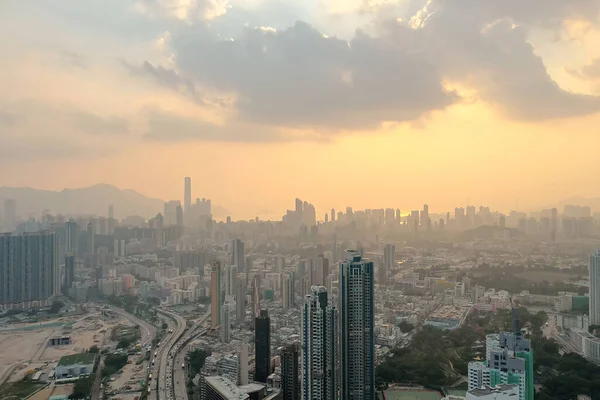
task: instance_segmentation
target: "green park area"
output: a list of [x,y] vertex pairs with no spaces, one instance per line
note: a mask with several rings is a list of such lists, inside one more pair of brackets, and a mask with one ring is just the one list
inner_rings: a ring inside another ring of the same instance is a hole
[[442,398],[440,393],[436,391],[428,390],[385,390],[385,400],[439,400]]
[[37,382],[32,381],[26,378],[16,382],[6,383],[0,387],[0,400],[21,400],[26,398],[38,390],[44,387],[45,384]]

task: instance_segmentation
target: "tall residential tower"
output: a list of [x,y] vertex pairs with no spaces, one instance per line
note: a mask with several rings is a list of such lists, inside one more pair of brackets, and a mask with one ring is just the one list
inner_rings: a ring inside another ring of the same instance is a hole
[[600,325],[600,249],[594,252],[590,257],[589,270],[589,279],[590,287],[589,291],[590,295],[589,305],[590,325]]
[[52,297],[59,294],[60,288],[60,278],[58,256],[58,241],[55,233],[47,231],[32,233],[27,233],[20,235],[0,234],[0,308],[25,308],[45,306],[49,304]]
[[328,298],[328,294],[324,286],[311,286],[311,293],[305,296],[302,320],[302,394],[303,400],[335,400],[339,398],[339,362],[337,358],[339,354],[337,329],[338,319],[337,309],[333,306]]
[[374,333],[374,263],[363,259],[361,253],[355,250],[345,250],[344,259],[340,264],[340,303],[341,323],[340,328],[341,336],[341,400],[375,400],[374,354],[375,350]]
[[221,293],[222,289],[222,281],[221,266],[218,261],[212,264],[211,277],[211,326],[213,329],[220,325],[221,313],[222,301],[222,297]]
[[270,328],[270,319],[267,310],[260,310],[260,315],[256,317],[255,322],[255,369],[254,380],[258,382],[266,383],[267,379],[271,372]]

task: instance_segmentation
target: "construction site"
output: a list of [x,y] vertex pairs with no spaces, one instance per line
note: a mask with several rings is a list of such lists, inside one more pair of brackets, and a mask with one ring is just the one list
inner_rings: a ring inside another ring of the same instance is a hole
[[[47,388],[43,387],[53,378],[55,368],[61,357],[84,352],[94,345],[100,348],[111,345],[110,341],[113,330],[116,326],[125,327],[132,325],[128,320],[118,314],[97,312],[85,315],[80,315],[72,317],[63,317],[41,323],[23,323],[8,325],[0,329],[0,400],[9,400],[16,397],[27,395],[39,390],[31,399],[38,400],[47,400],[50,396],[70,394],[72,389],[71,385],[53,385]],[[26,376],[30,385],[28,390],[23,380]]]

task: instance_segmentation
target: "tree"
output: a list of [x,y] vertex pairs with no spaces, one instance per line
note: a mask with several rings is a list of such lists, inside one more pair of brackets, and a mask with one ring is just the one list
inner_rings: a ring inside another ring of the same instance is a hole
[[411,324],[405,320],[402,320],[398,325],[402,333],[406,333],[410,332],[414,330],[414,325]]
[[129,347],[131,345],[132,341],[130,338],[124,338],[120,340],[117,345],[117,349],[125,349]]
[[65,304],[58,300],[54,300],[52,304],[49,311],[50,314],[56,314],[61,310],[64,305]]
[[88,398],[91,393],[93,386],[94,380],[94,376],[92,375],[85,378],[81,378],[76,381],[74,385],[72,394],[69,397],[69,399],[83,399]]
[[111,375],[118,371],[126,365],[129,357],[125,354],[108,354],[104,361],[104,368],[102,372],[102,376],[106,377]]
[[94,345],[92,346],[88,349],[88,353],[91,353],[96,354],[100,351],[99,350],[98,346]]
[[165,330],[168,328],[168,324],[165,322],[163,322],[161,326],[162,329]]
[[211,353],[209,351],[202,349],[197,349],[189,353],[189,358],[190,368],[193,376],[199,373],[204,364],[205,360]]

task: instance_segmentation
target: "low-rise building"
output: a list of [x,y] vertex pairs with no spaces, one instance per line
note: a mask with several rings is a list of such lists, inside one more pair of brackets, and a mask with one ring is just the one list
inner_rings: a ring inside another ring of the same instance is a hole
[[503,384],[494,387],[490,387],[478,388],[467,391],[466,400],[519,400],[519,389],[517,385],[511,384]]
[[55,375],[57,379],[76,377],[83,375],[92,374],[97,354],[93,353],[80,353],[61,357],[55,369]]

